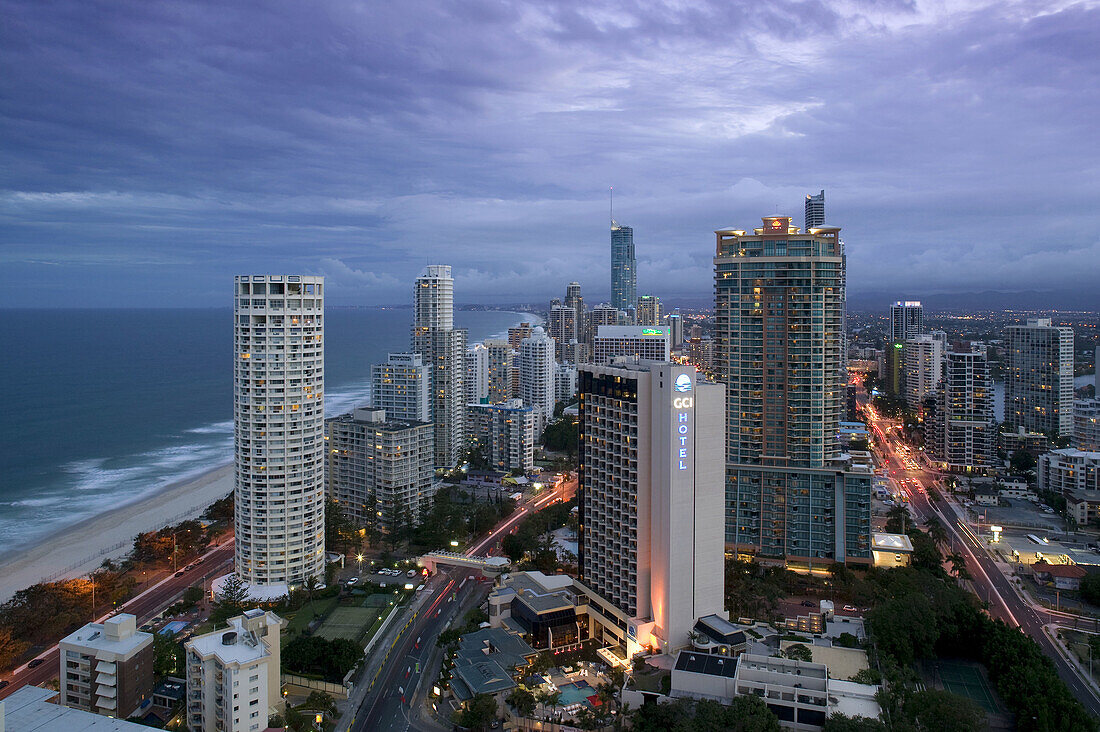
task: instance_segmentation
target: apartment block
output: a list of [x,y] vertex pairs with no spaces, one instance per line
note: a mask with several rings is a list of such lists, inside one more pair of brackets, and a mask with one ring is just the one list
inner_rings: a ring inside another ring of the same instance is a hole
[[1074,392],[1074,334],[1072,328],[1053,326],[1050,319],[1029,319],[1025,325],[1007,327],[1006,336],[1005,383],[1005,422],[1010,428],[1023,427],[1029,431],[1044,432],[1052,436],[1072,435],[1074,430],[1073,408]]
[[327,493],[329,498],[338,502],[347,517],[359,527],[393,531],[395,522],[405,525],[417,525],[423,512],[429,508],[435,491],[432,442],[433,432],[431,423],[387,419],[386,410],[364,407],[326,421],[326,438],[328,451]]
[[152,694],[154,677],[153,634],[137,631],[135,615],[123,613],[109,618],[102,623],[89,623],[62,639],[59,644],[60,705],[108,716],[124,718],[129,716]]
[[944,376],[937,394],[931,442],[925,441],[933,459],[941,470],[959,473],[984,474],[993,465],[996,428],[993,413],[993,386],[987,358],[986,347],[982,344],[970,344],[970,348],[956,348],[946,351],[944,359]]
[[616,358],[624,357],[630,360],[668,361],[670,357],[670,335],[668,326],[638,326],[600,325],[593,343],[592,363],[604,365],[609,364]]
[[534,467],[534,449],[538,436],[538,416],[532,407],[524,405],[522,400],[517,399],[495,404],[472,404],[468,406],[470,444],[482,447],[484,456],[491,466],[502,471],[510,471],[517,468],[529,473]]
[[372,365],[372,404],[385,411],[392,419],[423,422],[430,421],[429,382],[429,375],[420,353],[389,353],[386,363]]
[[287,622],[271,612],[255,609],[228,620],[229,627],[195,637],[185,643],[187,693],[186,698],[186,717],[190,732],[254,732],[267,729],[270,715],[282,712],[280,664],[280,634]]

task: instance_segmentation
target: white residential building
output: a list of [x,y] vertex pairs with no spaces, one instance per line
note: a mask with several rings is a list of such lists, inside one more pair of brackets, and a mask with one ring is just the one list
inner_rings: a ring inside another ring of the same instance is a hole
[[280,663],[280,633],[287,622],[273,613],[255,608],[229,620],[229,627],[195,637],[185,643],[187,693],[186,698],[186,717],[190,732],[255,732],[268,729],[269,716],[282,710]]
[[1011,428],[1022,426],[1029,431],[1046,433],[1052,436],[1072,435],[1074,428],[1073,410],[1074,390],[1074,335],[1072,327],[1053,327],[1051,319],[1029,319],[1025,325],[1007,327],[1005,370],[1005,422]]
[[414,288],[414,320],[412,332],[412,351],[421,354],[429,371],[431,402],[431,419],[434,425],[435,466],[449,468],[457,464],[466,446],[464,423],[465,414],[464,357],[466,346],[466,330],[454,328],[453,312],[454,300],[454,283],[449,265],[428,265],[416,280]]
[[661,309],[659,297],[650,295],[643,295],[638,297],[638,304],[636,320],[638,326],[644,326],[657,327],[661,325]]
[[558,401],[571,401],[576,394],[577,386],[577,367],[575,364],[566,363],[562,364],[557,364],[555,368],[555,399]]
[[425,422],[390,420],[384,410],[365,407],[326,421],[326,436],[328,451],[327,489],[329,498],[339,503],[345,515],[360,528],[374,527],[389,532],[399,523],[403,526],[419,524],[422,513],[430,507],[435,491],[432,443],[432,424]]
[[234,304],[235,542],[235,572],[250,585],[252,597],[275,597],[287,595],[290,586],[324,574],[324,277],[290,275],[236,276]]
[[552,419],[555,405],[555,382],[554,378],[555,356],[555,347],[553,339],[548,336],[542,327],[536,327],[531,335],[522,341],[517,360],[519,369],[520,396],[525,404],[533,408],[538,415],[538,424],[537,428],[540,432]]
[[890,306],[890,314],[891,321],[890,330],[890,343],[902,343],[924,332],[923,311],[922,303],[918,301],[897,301]]
[[390,353],[386,363],[372,365],[372,404],[380,409],[384,409],[391,419],[407,421],[430,422],[429,375],[420,353]]
[[960,473],[984,474],[993,464],[996,429],[993,413],[993,386],[987,359],[986,345],[972,343],[969,349],[951,349],[944,355],[944,372],[933,418],[933,438],[928,446],[933,459],[941,470]]
[[603,645],[621,645],[630,658],[644,646],[668,652],[687,645],[695,619],[716,613],[724,618],[724,387],[698,381],[694,367],[668,363],[646,362],[621,367],[586,365],[579,368],[579,584],[586,588],[592,636]]
[[592,363],[605,365],[610,364],[615,358],[622,357],[635,360],[670,361],[670,332],[668,326],[599,326],[594,342]]
[[488,371],[487,376],[487,395],[489,403],[498,403],[513,398],[514,360],[515,351],[508,341],[497,339],[489,339],[484,341],[484,345],[487,350]]
[[154,683],[154,655],[152,634],[136,630],[136,616],[124,613],[109,618],[102,623],[88,623],[59,642],[59,661],[60,705],[108,716],[127,718],[152,694]]
[[944,342],[930,334],[921,334],[906,341],[904,347],[906,400],[910,410],[919,410],[924,399],[936,389],[942,379],[943,369],[943,354]]
[[519,468],[528,473],[534,468],[534,447],[538,436],[537,429],[538,417],[533,408],[523,404],[522,400],[516,399],[496,404],[468,404],[470,442],[484,447],[484,456],[491,466],[497,470],[508,471]]

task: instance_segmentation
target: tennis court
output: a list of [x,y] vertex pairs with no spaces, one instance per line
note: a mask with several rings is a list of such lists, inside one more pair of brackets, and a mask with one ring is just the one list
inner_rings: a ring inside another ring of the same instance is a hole
[[936,679],[946,691],[969,698],[990,713],[997,713],[1001,711],[992,690],[978,667],[964,662],[939,660],[934,662],[933,667]]
[[339,606],[334,608],[317,631],[318,635],[328,640],[343,638],[358,642],[378,616],[378,611],[372,608]]

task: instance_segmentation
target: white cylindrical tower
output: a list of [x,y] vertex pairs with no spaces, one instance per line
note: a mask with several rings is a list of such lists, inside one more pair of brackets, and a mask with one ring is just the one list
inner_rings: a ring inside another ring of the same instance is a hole
[[278,596],[311,577],[324,576],[324,277],[289,275],[236,276],[234,311],[235,533],[235,570],[249,584],[252,597]]

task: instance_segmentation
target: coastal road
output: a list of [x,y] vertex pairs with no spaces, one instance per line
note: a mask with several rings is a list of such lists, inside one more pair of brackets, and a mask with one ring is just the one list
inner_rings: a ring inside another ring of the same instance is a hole
[[[139,627],[163,610],[189,586],[206,583],[218,576],[231,565],[233,557],[233,538],[231,537],[188,565],[193,568],[180,570],[148,588],[119,607],[97,619],[97,622],[120,612],[135,614]],[[0,700],[26,685],[43,685],[59,675],[59,658],[58,647],[56,643],[29,663],[42,662],[32,669],[26,664],[17,668],[5,678],[10,684],[0,691]]]
[[975,594],[987,602],[989,615],[1020,629],[1038,643],[1044,654],[1052,660],[1059,676],[1074,695],[1094,717],[1100,718],[1100,698],[1080,676],[1076,667],[1063,657],[1055,642],[1047,634],[1045,626],[1052,622],[1051,614],[1043,609],[1038,609],[1022,600],[1012,585],[986,551],[981,540],[970,527],[947,503],[946,499],[936,502],[929,501],[927,490],[935,484],[936,475],[923,467],[910,470],[898,453],[900,446],[888,436],[890,430],[883,430],[876,424],[875,431],[886,454],[891,476],[900,480],[917,481],[917,487],[905,487],[911,508],[920,521],[934,516],[944,524],[951,540],[953,550],[963,555]]

